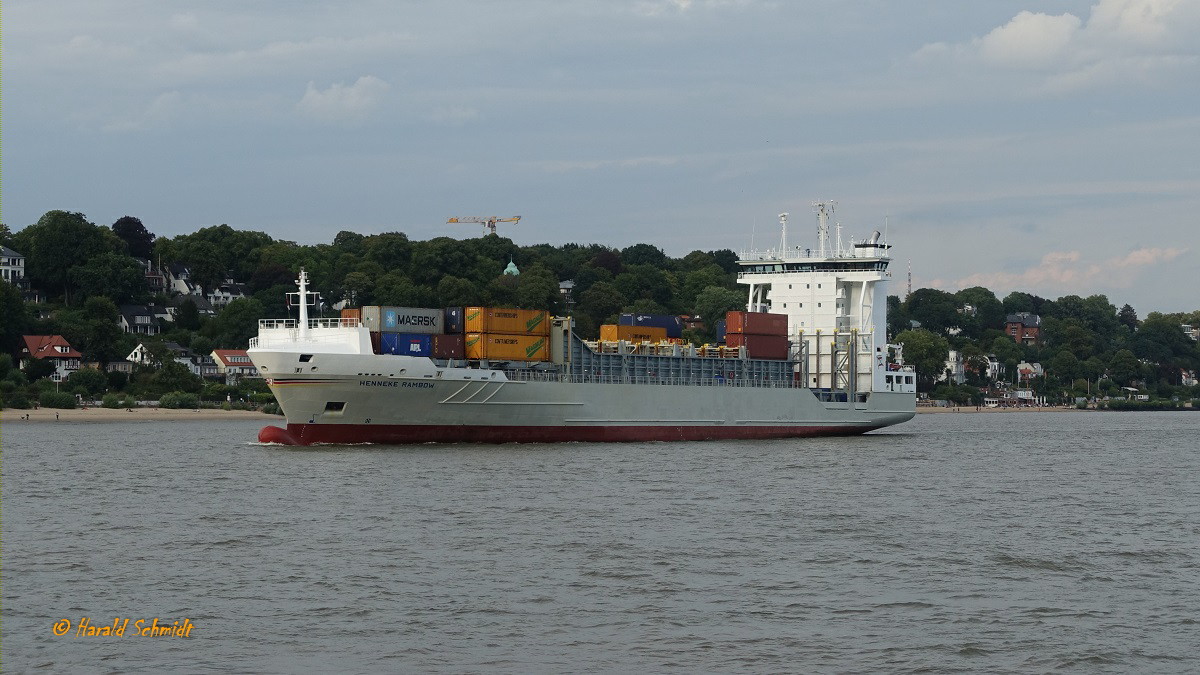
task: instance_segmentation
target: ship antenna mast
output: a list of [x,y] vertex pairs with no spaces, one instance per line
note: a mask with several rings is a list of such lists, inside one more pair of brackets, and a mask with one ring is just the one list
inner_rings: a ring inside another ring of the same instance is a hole
[[781,228],[780,258],[782,259],[786,257],[787,251],[787,226],[788,212],[780,213],[778,217],[780,222]]
[[818,223],[817,233],[818,235],[818,256],[824,258],[827,254],[827,250],[829,246],[829,234],[828,217],[834,210],[835,202],[813,202],[812,206],[817,215]]
[[307,290],[308,278],[305,268],[301,268],[297,282],[299,289],[299,337],[301,341],[307,341],[308,337],[308,313],[307,308],[308,294]]

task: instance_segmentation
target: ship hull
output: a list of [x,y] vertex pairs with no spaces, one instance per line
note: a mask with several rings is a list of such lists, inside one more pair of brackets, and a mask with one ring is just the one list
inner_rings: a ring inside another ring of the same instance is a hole
[[517,443],[691,441],[786,438],[857,435],[880,428],[876,426],[804,426],[794,425],[730,427],[702,426],[629,425],[613,426],[511,426],[349,424],[337,425],[300,423],[288,424],[285,428],[267,427],[260,436],[260,441],[290,445],[349,444],[492,443]]
[[[333,376],[323,372],[270,380],[270,385],[287,418],[286,428],[268,427],[260,434],[260,441],[297,445],[369,443],[390,444],[439,443],[487,443],[679,441],[730,439],[763,439],[861,434],[913,418],[915,395],[876,391],[856,402],[823,401],[810,390],[800,387],[739,386],[725,381],[699,385],[549,381],[511,381],[470,370],[477,379],[444,379],[427,376]],[[413,359],[405,371],[412,374],[420,362]]]

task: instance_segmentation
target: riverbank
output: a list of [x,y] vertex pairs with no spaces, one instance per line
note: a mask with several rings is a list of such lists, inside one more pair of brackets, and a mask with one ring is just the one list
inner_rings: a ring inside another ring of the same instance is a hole
[[98,407],[67,409],[42,408],[26,410],[5,408],[0,416],[4,424],[47,423],[103,423],[137,421],[221,420],[266,420],[283,421],[281,416],[252,411],[212,409],[122,408],[113,409]]
[[920,406],[915,410],[919,413],[1025,413],[1048,412],[1086,412],[1093,409],[1080,409],[1074,406],[1066,407],[996,407],[992,408],[986,407],[964,406],[937,407],[933,406]]

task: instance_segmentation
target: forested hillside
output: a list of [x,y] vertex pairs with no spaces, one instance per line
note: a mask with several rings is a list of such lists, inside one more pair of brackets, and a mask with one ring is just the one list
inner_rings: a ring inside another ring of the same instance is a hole
[[[248,293],[208,319],[183,303],[158,339],[174,341],[201,354],[215,348],[244,348],[260,318],[288,316],[284,293],[293,290],[298,269],[307,269],[330,314],[335,303],[436,307],[486,305],[567,311],[559,282],[573,280],[572,311],[580,335],[591,338],[620,312],[695,314],[707,321],[745,305],[745,293],[736,285],[736,254],[729,250],[695,251],[676,259],[650,244],[634,244],[620,250],[599,245],[521,245],[496,234],[462,240],[446,237],[414,242],[401,232],[366,235],[340,230],[325,244],[303,245],[221,225],[170,238],[157,237],[136,218],[125,216],[109,227],[92,223],[81,213],[50,211],[36,223],[16,231],[0,230],[0,243],[26,256],[26,278],[47,296],[45,305],[26,304],[15,287],[0,283],[0,351],[16,356],[22,334],[61,334],[83,353],[86,361],[107,362],[124,358],[140,340],[118,329],[117,305],[133,303],[179,304],[179,299],[149,292],[141,257],[160,269],[175,263],[188,267],[192,280],[208,291],[229,279],[246,285]],[[985,375],[988,354],[1005,366],[1005,381],[1012,382],[1019,362],[1041,362],[1046,374],[1027,385],[1065,398],[1136,385],[1166,395],[1198,396],[1195,387],[1182,387],[1187,371],[1200,371],[1200,350],[1180,324],[1200,325],[1200,313],[1140,316],[1129,304],[1118,308],[1106,296],[1066,296],[1053,300],[1015,291],[1001,299],[984,287],[951,293],[922,287],[903,300],[889,296],[889,338],[904,344],[906,361],[920,369],[922,391],[937,390],[949,349],[960,351],[968,367],[967,387],[942,386],[936,395],[968,401],[991,383]],[[1040,343],[1020,345],[1003,331],[1007,314],[1030,311],[1043,319]],[[511,260],[521,271],[516,277],[501,274]],[[697,342],[712,339],[707,329],[688,335]]]

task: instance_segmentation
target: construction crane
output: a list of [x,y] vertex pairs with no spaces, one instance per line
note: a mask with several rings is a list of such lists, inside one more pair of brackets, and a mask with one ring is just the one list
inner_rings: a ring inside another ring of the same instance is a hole
[[474,217],[460,218],[452,217],[448,219],[447,224],[460,223],[471,223],[482,224],[486,229],[484,233],[487,234],[489,229],[491,234],[495,234],[497,223],[507,222],[516,223],[521,219],[521,216],[515,216],[511,218],[504,218],[492,217],[488,218]]

